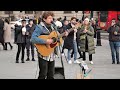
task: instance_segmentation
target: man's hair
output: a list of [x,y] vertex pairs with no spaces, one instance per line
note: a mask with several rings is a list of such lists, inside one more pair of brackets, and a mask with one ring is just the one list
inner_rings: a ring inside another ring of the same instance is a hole
[[76,19],[78,19],[76,17],[72,17],[71,20]]
[[28,19],[30,20],[27,22],[31,23],[29,22],[34,20],[33,19]]
[[26,20],[24,19],[20,22],[26,22]]
[[54,14],[52,11],[45,11],[42,15],[42,19],[45,18],[43,19],[47,19],[48,16],[52,16],[53,18]]
[[111,19],[116,21],[116,19],[115,18]]

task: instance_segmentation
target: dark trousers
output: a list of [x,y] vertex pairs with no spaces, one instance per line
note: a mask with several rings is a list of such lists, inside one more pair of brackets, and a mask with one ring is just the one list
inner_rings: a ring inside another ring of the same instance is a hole
[[5,44],[5,48],[7,51],[7,44],[9,44],[9,45],[12,50],[12,46],[10,42],[6,43]]
[[19,56],[22,49],[22,53],[21,60],[24,61],[24,55],[25,47],[25,43],[18,43],[20,44],[16,44],[18,45],[18,49],[16,57],[16,61],[20,60],[19,59]]
[[47,61],[39,57],[38,56],[39,69],[40,70],[39,73],[38,79],[46,79],[47,76],[47,79],[54,79],[54,73],[55,67],[54,69],[55,62],[53,61]]
[[34,59],[34,47],[33,43],[29,42],[27,43],[26,44],[27,54],[27,58],[29,58],[30,54],[30,49],[31,47],[31,51],[32,59]]
[[[87,60],[86,59],[86,54],[87,53],[83,52],[83,61]],[[92,55],[93,54],[89,55],[89,61],[92,61]]]

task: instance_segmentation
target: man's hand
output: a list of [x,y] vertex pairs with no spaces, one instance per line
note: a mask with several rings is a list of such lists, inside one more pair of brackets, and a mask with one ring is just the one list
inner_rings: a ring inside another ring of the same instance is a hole
[[114,34],[117,35],[117,32],[115,30]]
[[54,42],[53,41],[52,39],[47,39],[46,42],[46,44],[50,44]]
[[68,36],[68,32],[66,31],[65,30],[65,35],[63,36]]
[[74,32],[77,32],[77,29],[74,29]]

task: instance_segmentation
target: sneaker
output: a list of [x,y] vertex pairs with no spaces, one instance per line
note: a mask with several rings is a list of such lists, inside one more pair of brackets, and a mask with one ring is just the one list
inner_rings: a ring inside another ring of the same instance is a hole
[[90,61],[90,64],[94,64],[93,61]]
[[61,53],[62,56],[64,56],[64,53]]
[[29,57],[28,59],[27,57],[26,61],[30,61]]
[[32,61],[35,61],[34,57],[33,59],[32,57]]
[[75,60],[74,63],[80,64],[81,62],[77,60]]
[[16,61],[16,63],[19,63],[19,61]]
[[72,61],[70,60],[68,60],[68,64],[72,64]]
[[82,61],[82,63],[85,63],[85,61]]

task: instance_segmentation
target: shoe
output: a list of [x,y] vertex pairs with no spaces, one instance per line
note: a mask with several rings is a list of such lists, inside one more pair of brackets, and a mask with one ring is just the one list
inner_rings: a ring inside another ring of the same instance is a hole
[[62,56],[64,56],[64,53],[61,53]]
[[68,64],[72,64],[72,61],[70,60],[68,60]]
[[82,63],[85,63],[85,61],[82,61]]
[[27,57],[26,61],[30,61],[29,57],[28,59]]
[[25,63],[23,60],[21,63]]
[[117,64],[120,64],[120,62],[117,62]]
[[90,64],[94,64],[93,61],[90,61]]
[[34,57],[32,60],[33,61],[35,61]]
[[76,60],[75,59],[74,63],[78,64],[82,63],[80,61]]
[[112,64],[115,64],[115,61],[113,61]]
[[16,63],[19,63],[19,61],[16,61]]

